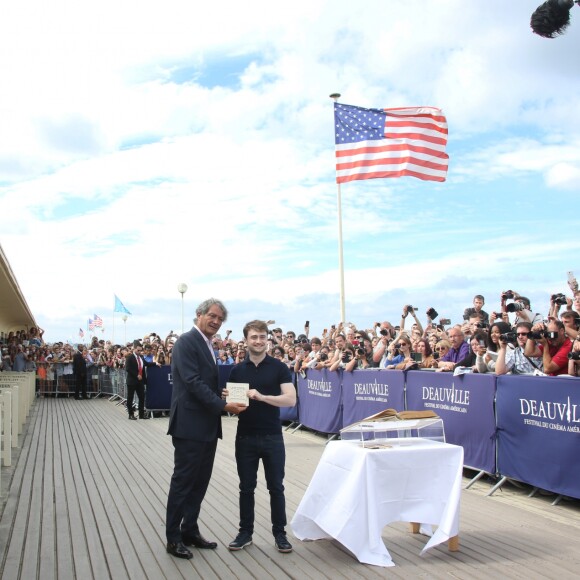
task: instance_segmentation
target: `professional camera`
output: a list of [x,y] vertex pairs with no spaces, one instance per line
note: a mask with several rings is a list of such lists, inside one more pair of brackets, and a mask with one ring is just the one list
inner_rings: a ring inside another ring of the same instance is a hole
[[352,354],[351,352],[347,350],[342,355],[341,360],[343,363],[347,363],[351,361],[352,359]]
[[379,332],[380,335],[385,336],[390,336],[390,333],[388,329],[381,329]]
[[538,340],[542,338],[547,338],[547,332],[545,331],[542,331],[538,332],[529,332],[528,337],[530,339],[534,340]]
[[364,348],[363,348],[359,346],[355,351],[358,356],[364,356],[365,352]]
[[513,291],[509,290],[501,293],[501,298],[505,300],[508,299],[513,299],[514,297],[515,296]]
[[557,305],[558,305],[562,306],[567,304],[566,296],[562,293],[558,293],[551,296],[551,300]]
[[319,361],[323,362],[328,360],[328,356],[326,353],[322,352],[318,355],[318,357]]
[[578,351],[573,351],[568,353],[568,359],[575,360],[580,360],[580,352]]
[[525,309],[524,305],[518,302],[514,302],[506,305],[506,310],[508,313],[513,312],[517,312],[521,311]]
[[515,332],[509,332],[500,335],[500,341],[503,342],[515,344],[517,340],[517,336]]
[[416,308],[411,305],[407,305],[406,308],[407,312],[410,314],[412,314]]
[[481,329],[487,329],[489,328],[489,324],[482,322],[480,322],[476,324],[476,328]]

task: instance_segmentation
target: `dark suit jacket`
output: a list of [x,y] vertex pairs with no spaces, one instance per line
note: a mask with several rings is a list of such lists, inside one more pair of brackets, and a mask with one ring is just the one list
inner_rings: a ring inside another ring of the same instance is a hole
[[173,389],[168,434],[178,438],[189,439],[200,441],[210,441],[222,437],[221,424],[221,415],[226,403],[221,397],[221,391],[218,387],[218,368],[201,333],[194,327],[179,338],[173,347],[172,356],[172,369]]
[[127,385],[136,386],[141,384],[146,385],[146,378],[145,367],[150,366],[155,366],[155,363],[145,361],[142,356],[140,356],[142,365],[142,379],[143,380],[139,381],[138,376],[138,364],[136,359],[135,354],[131,354],[126,357],[125,368]]
[[87,367],[86,362],[81,352],[77,350],[73,357],[73,374],[81,376],[87,374]]

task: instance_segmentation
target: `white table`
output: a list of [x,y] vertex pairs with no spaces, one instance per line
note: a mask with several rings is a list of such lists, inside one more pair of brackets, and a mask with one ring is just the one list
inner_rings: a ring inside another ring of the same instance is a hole
[[336,539],[355,555],[360,562],[382,566],[395,566],[382,539],[382,528],[394,521],[416,522],[437,525],[437,529],[421,553],[458,535],[463,459],[463,447],[422,439],[407,439],[387,449],[363,449],[358,442],[340,441],[328,443],[306,492],[291,523],[294,535],[301,540]]

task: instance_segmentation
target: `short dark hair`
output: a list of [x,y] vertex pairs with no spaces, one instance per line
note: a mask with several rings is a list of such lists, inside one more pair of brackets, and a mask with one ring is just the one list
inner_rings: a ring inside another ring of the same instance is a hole
[[521,296],[519,296],[517,300],[519,300],[523,302],[529,310],[530,308],[531,310],[531,305],[530,301],[527,297]]
[[485,301],[484,296],[479,294],[474,296],[473,300],[478,299],[483,301],[484,303]]
[[259,320],[254,320],[249,322],[244,326],[243,331],[244,336],[246,339],[250,330],[256,330],[256,331],[268,333],[268,327],[265,321]]
[[532,324],[528,322],[524,321],[520,321],[516,326],[516,330],[521,327],[521,328],[525,328],[529,331],[533,330],[532,329]]

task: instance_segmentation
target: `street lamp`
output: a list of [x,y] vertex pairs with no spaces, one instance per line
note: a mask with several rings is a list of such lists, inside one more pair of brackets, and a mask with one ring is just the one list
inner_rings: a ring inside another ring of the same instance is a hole
[[180,283],[177,287],[178,291],[181,295],[182,296],[181,307],[182,305],[181,312],[182,323],[181,326],[181,334],[183,334],[184,330],[184,295],[188,288],[188,286],[184,283]]
[[126,322],[128,318],[127,314],[123,314],[122,319],[124,323],[124,344],[125,346],[127,342],[126,339]]

